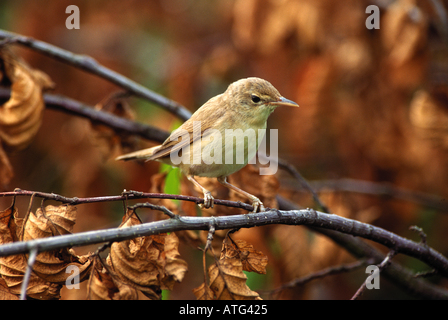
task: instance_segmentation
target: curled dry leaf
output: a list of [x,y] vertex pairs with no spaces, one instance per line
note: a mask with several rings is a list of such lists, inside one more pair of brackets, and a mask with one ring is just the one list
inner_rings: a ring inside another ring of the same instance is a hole
[[[35,214],[31,213],[25,225],[23,240],[26,241],[42,238],[67,234],[71,233],[76,220],[77,209],[73,206],[50,206],[45,207],[44,213],[41,208],[37,209]],[[79,271],[79,280],[82,281],[88,276],[90,270],[91,262],[89,255],[83,256],[77,256],[72,249],[66,248],[58,250],[46,251],[38,254],[32,270],[43,279],[54,283],[65,284],[67,277],[72,274],[66,272],[68,266],[73,265],[77,267]]]
[[21,149],[27,146],[31,141],[41,126],[42,115],[45,105],[43,100],[42,91],[53,87],[54,85],[48,75],[38,70],[33,69],[20,60],[10,51],[6,47],[0,51],[0,65],[4,68],[0,68],[0,72],[5,72],[0,78],[7,78],[11,84],[11,98],[0,107],[0,137],[3,146],[13,150]]
[[134,287],[122,282],[112,269],[106,270],[99,261],[99,257],[96,256],[90,279],[88,289],[88,299],[93,300],[135,300],[139,297],[137,291]]
[[[20,295],[23,278],[27,265],[27,257],[24,255],[11,255],[13,256],[0,257],[0,275],[4,282],[8,288],[8,292],[16,296]],[[23,219],[17,217],[17,211],[15,207],[12,207],[0,212],[0,244],[4,244],[14,242],[19,240],[18,233],[19,235],[23,223]],[[58,284],[49,282],[39,277],[34,273],[32,272],[27,290],[27,297],[44,300],[60,298],[60,290],[62,286]]]
[[[177,237],[174,233],[135,238],[117,243],[115,243],[111,246],[111,250],[108,262],[116,273],[127,283],[131,284],[140,290],[147,296],[152,299],[160,299],[162,289],[167,289],[172,290],[175,282],[181,282],[187,270],[187,263],[181,259],[178,250],[179,241]],[[120,227],[123,228],[135,225],[141,224],[140,220],[133,210],[128,210]]]
[[2,278],[0,278],[0,300],[19,300],[19,298],[15,295],[11,293],[4,279]]
[[33,69],[20,60],[6,47],[0,48],[0,84],[10,85],[11,89],[11,95],[10,99],[0,106],[0,177],[2,185],[7,185],[13,176],[13,171],[8,159],[3,149],[8,152],[22,149],[29,145],[39,129],[41,124],[43,112],[45,106],[42,94],[43,90],[52,88],[54,85],[48,75],[38,70]]
[[201,286],[198,287],[194,289],[193,290],[194,295],[196,296],[197,300],[213,300],[214,298],[214,294],[210,287],[208,286],[204,283],[202,283]]
[[210,266],[209,270],[210,282],[210,288],[218,300],[256,300],[260,299],[259,295],[248,287],[246,283],[247,277],[243,272],[243,265],[240,259],[236,258],[225,258],[219,260],[217,264],[216,263]]
[[210,281],[210,287],[204,283],[193,291],[198,300],[211,300],[216,297],[219,300],[256,300],[261,299],[258,294],[250,289],[246,283],[247,277],[242,271],[256,272],[262,274],[266,274],[267,257],[260,251],[254,250],[253,246],[245,241],[239,240],[234,241],[225,241],[222,248],[220,260],[211,265],[208,270]]
[[228,258],[239,258],[242,263],[244,271],[255,272],[261,274],[266,274],[266,268],[268,261],[268,257],[260,251],[254,249],[252,245],[243,240],[236,240],[229,243],[223,243],[223,248],[221,254],[221,259]]

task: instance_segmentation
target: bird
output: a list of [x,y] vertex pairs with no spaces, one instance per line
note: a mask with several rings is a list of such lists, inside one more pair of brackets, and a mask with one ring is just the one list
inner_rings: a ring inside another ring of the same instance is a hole
[[255,155],[266,130],[268,118],[275,109],[280,106],[286,106],[299,107],[297,103],[283,97],[275,87],[268,81],[257,77],[249,77],[234,82],[229,85],[225,92],[211,98],[200,107],[191,117],[175,130],[170,135],[161,145],[133,152],[119,156],[115,160],[137,160],[141,159],[158,161],[179,168],[188,179],[204,193],[204,203],[200,204],[201,208],[209,208],[214,206],[214,198],[209,190],[205,189],[195,178],[194,176],[216,178],[219,183],[251,200],[254,213],[265,211],[265,207],[259,198],[227,182],[227,177],[243,168]]

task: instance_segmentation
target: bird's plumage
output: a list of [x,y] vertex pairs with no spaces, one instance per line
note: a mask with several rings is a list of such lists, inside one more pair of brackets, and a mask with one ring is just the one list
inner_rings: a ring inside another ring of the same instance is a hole
[[[128,160],[139,159],[154,160],[177,166],[187,175],[191,181],[203,189],[205,198],[207,192],[213,206],[213,198],[208,191],[203,188],[194,180],[193,176],[215,177],[222,183],[229,187],[225,179],[229,175],[241,169],[255,154],[258,148],[258,144],[261,140],[260,131],[264,136],[264,131],[258,129],[265,129],[268,117],[278,106],[283,105],[298,106],[294,101],[283,98],[276,88],[267,81],[259,78],[253,77],[239,80],[229,85],[225,92],[212,98],[205,103],[186,121],[167,138],[164,143],[159,146],[137,151],[118,157],[117,160]],[[242,136],[238,143],[244,143],[244,160],[240,163],[235,163],[236,146],[226,146],[225,134],[228,129],[247,131],[252,129],[256,135]],[[202,160],[202,154],[207,146],[216,148],[213,152],[219,152],[222,147],[222,161],[206,163]],[[178,164],[173,164],[172,156],[182,150],[184,158],[191,161],[183,161]],[[200,140],[201,146],[200,160],[195,162],[197,154],[193,150],[194,143]],[[233,151],[234,158],[233,163],[225,163],[225,154]],[[258,201],[262,208],[261,200],[249,194],[254,203]],[[220,139],[215,140],[218,135],[214,135],[217,131],[220,135]],[[238,189],[247,196],[248,194]]]

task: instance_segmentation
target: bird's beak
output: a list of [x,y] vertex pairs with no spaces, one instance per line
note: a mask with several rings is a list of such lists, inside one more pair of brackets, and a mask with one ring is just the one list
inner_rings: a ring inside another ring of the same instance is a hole
[[293,101],[285,98],[283,97],[281,97],[278,101],[271,103],[279,106],[284,106],[299,107],[299,105]]

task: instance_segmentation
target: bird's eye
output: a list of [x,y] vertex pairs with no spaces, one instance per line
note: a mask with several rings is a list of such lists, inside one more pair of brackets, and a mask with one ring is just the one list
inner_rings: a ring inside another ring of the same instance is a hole
[[261,101],[260,97],[259,97],[255,95],[251,95],[251,98],[254,103],[257,103]]

